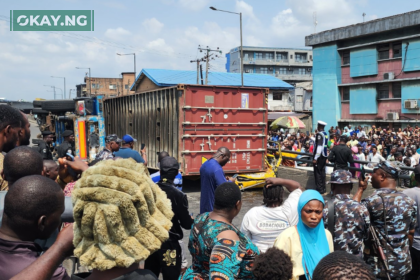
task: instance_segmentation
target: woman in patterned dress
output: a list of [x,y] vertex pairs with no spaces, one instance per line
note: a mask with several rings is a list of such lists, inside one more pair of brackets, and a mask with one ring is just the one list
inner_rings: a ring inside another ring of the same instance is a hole
[[258,248],[242,233],[232,223],[233,218],[237,216],[240,211],[242,203],[241,198],[241,193],[237,185],[231,182],[222,183],[216,190],[215,195],[214,210],[197,216],[192,227],[189,240],[189,250],[192,256],[192,264],[180,278],[180,280],[190,280],[213,279],[217,280],[244,279],[254,279],[252,268],[255,257],[259,254]]

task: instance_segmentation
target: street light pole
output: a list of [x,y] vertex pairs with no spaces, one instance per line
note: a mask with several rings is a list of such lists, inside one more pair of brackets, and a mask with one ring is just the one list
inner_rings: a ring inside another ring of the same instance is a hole
[[244,86],[243,71],[244,73],[243,68],[243,50],[242,33],[242,13],[240,13],[240,36],[241,50],[241,54],[240,52],[241,58],[241,81],[242,87]]
[[64,80],[64,90],[63,99],[66,99],[66,94],[65,96],[66,90],[66,78],[65,77],[61,77],[51,76],[53,78],[63,78]]
[[243,73],[243,51],[242,34],[242,13],[238,13],[224,10],[221,10],[214,7],[209,7],[211,10],[224,12],[234,14],[236,14],[240,16],[240,40],[241,48],[240,52],[241,70],[240,68],[241,74],[241,83],[242,87],[244,86]]
[[89,71],[89,94],[90,98],[92,96],[91,93],[91,70],[90,66],[89,68],[86,68],[76,67],[76,69],[88,69]]
[[135,75],[134,79],[136,79],[136,55],[135,53],[131,53],[123,54],[117,53],[118,56],[120,56],[133,55],[134,57],[134,71]]

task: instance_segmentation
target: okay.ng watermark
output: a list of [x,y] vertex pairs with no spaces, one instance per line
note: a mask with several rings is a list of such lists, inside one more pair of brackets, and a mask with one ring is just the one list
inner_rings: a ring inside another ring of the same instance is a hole
[[10,10],[10,31],[94,31],[94,10]]

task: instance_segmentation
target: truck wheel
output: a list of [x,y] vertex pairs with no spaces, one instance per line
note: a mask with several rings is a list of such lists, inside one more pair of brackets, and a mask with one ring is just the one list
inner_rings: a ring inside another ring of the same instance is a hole
[[55,112],[70,111],[74,111],[75,109],[75,101],[73,100],[46,100],[48,101],[43,101],[42,105],[42,109],[48,111]]

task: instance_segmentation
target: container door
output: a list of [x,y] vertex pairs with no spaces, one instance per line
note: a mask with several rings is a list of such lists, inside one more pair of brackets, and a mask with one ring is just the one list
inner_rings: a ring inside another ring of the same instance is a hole
[[181,99],[182,113],[179,118],[182,123],[182,147],[180,147],[182,158],[182,168],[186,175],[198,175],[201,165],[212,157],[219,148],[226,147],[232,152],[231,161],[223,168],[225,173],[256,172],[265,170],[267,118],[266,89],[223,87],[186,86],[185,93]]

